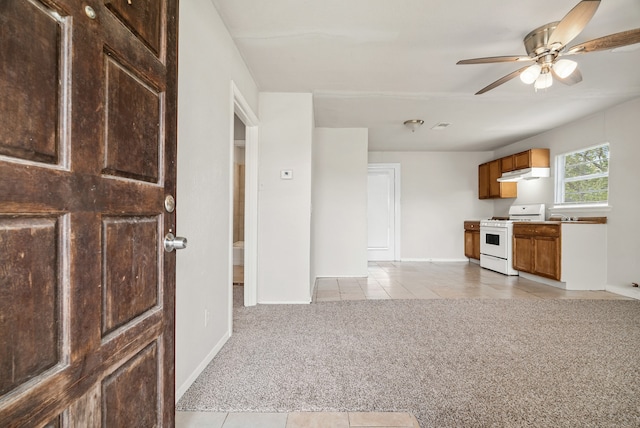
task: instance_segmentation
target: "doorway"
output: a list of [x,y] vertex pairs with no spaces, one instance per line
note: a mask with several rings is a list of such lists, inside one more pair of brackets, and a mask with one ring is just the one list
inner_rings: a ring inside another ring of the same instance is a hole
[[[237,209],[231,204],[229,235],[232,248],[230,250],[232,255],[229,265],[229,286],[231,290],[229,301],[229,325],[232,326],[233,312],[233,296],[234,270],[238,271],[234,264],[233,244],[242,241],[243,250],[235,249],[237,255],[242,254],[242,275],[244,296],[243,300],[244,306],[252,306],[257,304],[257,241],[258,177],[258,119],[234,83],[231,82],[232,103],[231,144],[230,166],[231,176],[230,192],[233,201],[234,196],[236,152],[238,162],[242,156],[243,184],[239,183],[239,193],[244,193],[242,207]],[[236,218],[235,212],[243,214]],[[234,236],[237,230],[239,235]],[[242,221],[242,225],[236,223]],[[239,148],[244,145],[243,150]],[[235,262],[239,263],[239,258]]]
[[368,261],[391,261],[400,260],[400,164],[369,164],[368,171]]
[[233,237],[232,241],[233,245],[232,255],[233,265],[233,286],[244,286],[244,241],[245,197],[245,125],[235,113],[234,115],[234,133],[233,137],[234,141],[233,154],[234,159],[233,164],[233,218],[232,216]]

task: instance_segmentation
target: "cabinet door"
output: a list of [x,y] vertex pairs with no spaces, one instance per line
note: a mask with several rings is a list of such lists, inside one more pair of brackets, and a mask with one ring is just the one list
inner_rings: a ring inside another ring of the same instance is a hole
[[466,257],[470,258],[474,258],[473,251],[473,238],[474,232],[470,231],[465,231],[464,236],[465,240],[464,249],[464,253]]
[[536,237],[534,240],[534,273],[538,275],[558,280],[560,280],[560,240],[556,237]]
[[514,163],[514,170],[517,170],[526,168],[531,167],[531,151],[526,151],[513,155]]
[[524,236],[514,236],[513,247],[513,265],[514,269],[521,271],[532,273],[534,272],[533,265],[533,249],[534,247],[532,238]]
[[479,199],[485,199],[490,197],[489,192],[489,165],[490,164],[486,163],[479,166]]
[[501,183],[496,180],[501,177],[502,173],[501,168],[501,163],[500,158],[489,163],[489,197],[501,197]]
[[479,186],[479,199],[496,198],[513,198],[517,197],[517,185],[515,182],[507,183],[501,183],[496,180],[502,175],[501,158],[481,165],[479,165],[479,178],[478,182]]
[[472,237],[473,243],[472,248],[473,246],[472,254],[472,258],[480,260],[480,232],[478,231],[476,232],[472,232]]
[[514,157],[512,154],[511,156],[503,157],[501,160],[501,170],[504,174],[504,172],[509,172],[514,170]]
[[480,259],[480,235],[479,231],[470,231],[466,230],[465,233],[465,256],[469,258]]

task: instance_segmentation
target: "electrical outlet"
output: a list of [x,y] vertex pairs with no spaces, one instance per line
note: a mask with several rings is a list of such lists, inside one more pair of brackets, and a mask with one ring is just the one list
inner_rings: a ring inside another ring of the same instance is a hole
[[209,318],[209,311],[210,310],[206,309],[204,311],[204,326],[206,327],[208,326]]

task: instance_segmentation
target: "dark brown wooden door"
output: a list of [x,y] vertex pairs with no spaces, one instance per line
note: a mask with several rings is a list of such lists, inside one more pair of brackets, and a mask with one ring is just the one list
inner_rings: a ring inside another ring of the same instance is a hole
[[177,0],[0,0],[0,426],[139,427],[174,425],[174,325],[175,253],[164,253],[162,244],[165,233],[175,232],[175,214],[164,210],[165,196],[175,195]]

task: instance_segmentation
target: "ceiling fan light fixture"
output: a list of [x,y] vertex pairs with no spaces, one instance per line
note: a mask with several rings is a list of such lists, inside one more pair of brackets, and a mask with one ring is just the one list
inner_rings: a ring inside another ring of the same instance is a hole
[[544,89],[549,88],[553,83],[553,79],[550,73],[549,74],[549,70],[544,70],[538,77],[535,81],[534,86],[535,90]]
[[559,59],[553,66],[554,71],[558,77],[563,79],[571,75],[575,70],[578,64],[574,61],[566,59]]
[[520,78],[523,83],[527,84],[531,84],[535,82],[541,72],[541,67],[537,64],[533,64],[520,74]]

